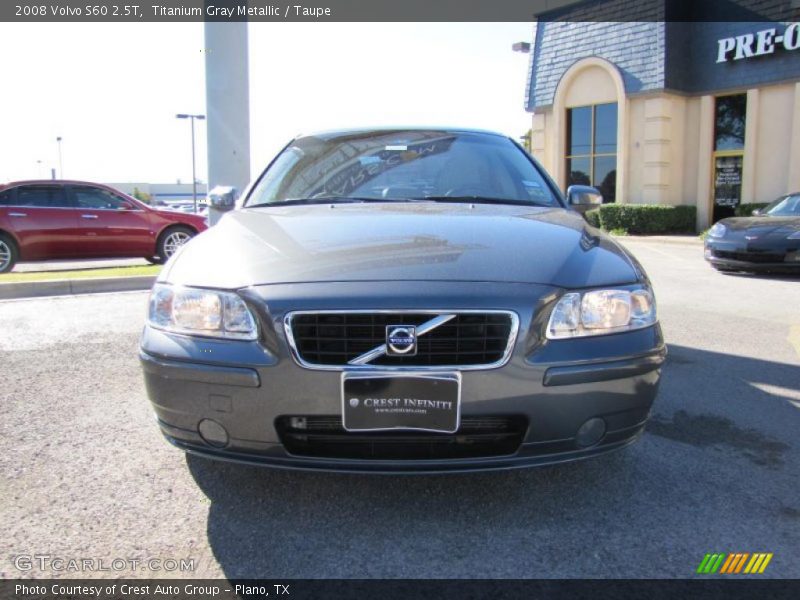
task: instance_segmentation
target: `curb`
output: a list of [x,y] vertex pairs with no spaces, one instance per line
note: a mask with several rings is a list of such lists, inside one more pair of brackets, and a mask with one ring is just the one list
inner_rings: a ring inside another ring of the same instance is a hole
[[676,244],[688,246],[703,246],[704,242],[698,237],[687,236],[683,237],[659,236],[612,236],[612,238],[622,243],[628,241],[650,243],[659,243]]
[[151,288],[156,280],[156,275],[143,276],[76,279],[70,279],[4,283],[0,283],[0,300],[53,296],[147,290]]

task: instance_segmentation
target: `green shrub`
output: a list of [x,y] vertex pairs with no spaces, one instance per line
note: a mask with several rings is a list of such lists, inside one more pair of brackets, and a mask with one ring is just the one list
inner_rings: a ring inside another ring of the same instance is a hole
[[148,193],[140,191],[136,186],[133,191],[132,196],[138,200],[147,204],[152,204],[152,196]]
[[739,204],[735,209],[735,216],[739,217],[744,216],[752,216],[752,210],[760,209],[767,206],[767,203],[746,203],[744,204]]
[[634,205],[626,204],[604,204],[598,209],[600,226],[607,231],[618,230],[624,230],[632,234],[691,233],[695,233],[696,213],[696,207],[689,206]]
[[586,212],[584,216],[587,222],[594,227],[601,228],[600,215],[600,209],[593,209]]

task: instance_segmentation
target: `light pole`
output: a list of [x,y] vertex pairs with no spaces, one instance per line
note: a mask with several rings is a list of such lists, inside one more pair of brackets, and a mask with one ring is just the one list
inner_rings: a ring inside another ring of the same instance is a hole
[[177,114],[175,118],[182,119],[190,119],[191,121],[192,160],[192,168],[193,190],[193,202],[195,215],[197,212],[196,176],[195,159],[195,142],[194,123],[195,119],[201,120],[205,120],[205,115],[199,114],[195,115],[189,114]]
[[61,147],[62,137],[58,136],[56,139],[58,147],[59,167],[59,178],[64,179],[63,169],[62,156],[62,151]]
[[[524,54],[527,54],[531,52],[531,44],[528,42],[521,41],[512,44],[512,51]],[[523,144],[526,150],[530,153],[532,153],[532,148],[531,144],[532,138],[532,130],[530,130],[525,135],[520,137],[520,140]]]

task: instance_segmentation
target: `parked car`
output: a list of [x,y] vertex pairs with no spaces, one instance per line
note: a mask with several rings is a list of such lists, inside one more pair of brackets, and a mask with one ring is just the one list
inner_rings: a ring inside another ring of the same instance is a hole
[[147,390],[163,434],[180,449],[207,457],[278,467],[357,471],[441,471],[523,467],[580,459],[627,446],[641,435],[657,392],[665,348],[650,282],[636,258],[612,239],[586,223],[574,205],[603,201],[597,190],[581,186],[568,189],[566,201],[552,180],[515,141],[495,133],[452,129],[341,131],[300,137],[288,144],[219,224],[182,249],[162,271],[151,293],[148,321],[141,338],[140,353]]
[[782,272],[800,272],[800,192],[779,197],[765,208],[755,211],[753,217],[734,217],[721,220],[711,227],[705,239],[705,259],[716,269],[723,272],[739,271]]
[[197,210],[195,211],[194,203],[186,203],[169,206],[170,210],[184,213],[195,214],[206,216],[208,212],[208,207],[206,204],[202,204],[198,203]]
[[17,261],[35,261],[68,258],[142,257],[154,263],[164,263],[180,246],[207,227],[205,217],[155,209],[121,192],[101,184],[77,181],[42,180],[38,181],[22,181],[0,185],[0,273],[11,271]]

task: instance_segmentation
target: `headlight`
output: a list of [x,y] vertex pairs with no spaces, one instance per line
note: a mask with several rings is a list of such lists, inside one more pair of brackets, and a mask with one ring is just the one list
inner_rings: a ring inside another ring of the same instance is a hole
[[150,325],[156,328],[183,334],[245,340],[257,340],[257,330],[254,317],[241,298],[234,293],[194,288],[156,284],[151,292],[148,319]]
[[724,224],[720,223],[716,223],[708,230],[708,237],[724,237],[727,230]]
[[559,339],[600,335],[638,329],[653,325],[657,321],[655,300],[651,291],[645,287],[634,291],[616,289],[598,290],[580,293],[572,292],[563,295],[554,308],[549,321],[546,334],[548,339]]

